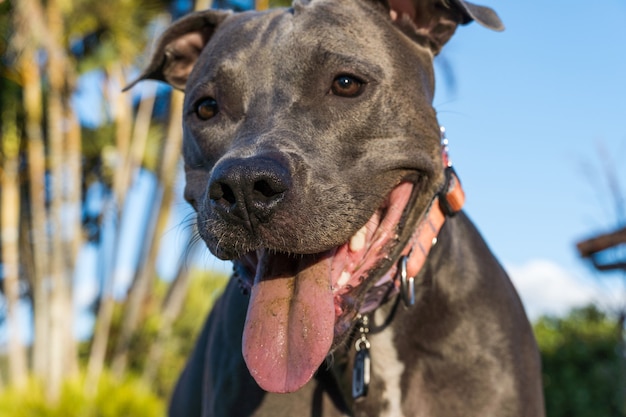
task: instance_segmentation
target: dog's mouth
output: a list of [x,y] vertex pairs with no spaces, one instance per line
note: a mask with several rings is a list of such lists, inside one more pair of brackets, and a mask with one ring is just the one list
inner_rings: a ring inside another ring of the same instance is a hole
[[250,287],[250,300],[243,335],[243,354],[247,365],[253,377],[262,388],[271,392],[293,392],[308,382],[331,350],[335,337],[346,333],[363,303],[363,289],[386,272],[380,265],[390,265],[390,252],[400,245],[398,236],[413,203],[415,184],[405,181],[396,186],[364,226],[360,229],[345,243],[322,253],[306,255],[278,253],[264,248],[251,253],[238,260],[244,271],[243,285]]

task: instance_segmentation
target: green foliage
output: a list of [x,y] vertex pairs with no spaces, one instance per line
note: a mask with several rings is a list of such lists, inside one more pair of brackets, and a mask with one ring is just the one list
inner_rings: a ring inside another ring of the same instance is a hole
[[159,164],[159,159],[164,146],[163,137],[164,126],[154,119],[149,130],[147,143],[142,162],[142,166],[148,170],[155,172],[158,170]]
[[612,320],[594,306],[590,306],[573,310],[566,318],[542,317],[534,324],[534,329],[542,355],[544,387],[548,417],[616,417],[626,415],[626,405],[623,393],[623,364],[620,360],[620,335],[616,321]]
[[[160,304],[156,301],[162,299],[168,284],[159,281],[154,289],[154,301],[148,307],[148,314],[142,326],[142,330],[132,341],[129,362],[129,371],[123,380],[117,380],[109,372],[104,372],[94,396],[86,395],[83,378],[68,379],[64,384],[59,401],[54,405],[46,400],[44,387],[36,381],[30,381],[27,387],[20,389],[12,387],[0,391],[0,416],[23,417],[115,417],[122,416],[145,417],[160,417],[165,415],[166,403],[177,379],[194,345],[206,317],[216,298],[220,295],[227,280],[226,276],[199,271],[195,271],[190,278],[189,286],[182,311],[173,325],[172,332],[162,343],[163,352],[160,360],[155,379],[147,382],[141,379],[148,351],[155,342],[163,321],[160,311]],[[109,351],[110,355],[121,327],[122,309],[118,304],[114,316]],[[84,343],[80,348],[83,362],[87,357],[89,345]]]
[[[164,297],[169,284],[159,280],[154,287],[151,300],[146,307],[146,314],[142,322],[141,331],[136,334],[131,343],[128,361],[130,374],[139,376],[143,374],[148,354],[155,343],[161,343],[162,352],[156,372],[156,378],[150,382],[152,391],[163,398],[168,398],[181,371],[195,344],[196,339],[207,315],[215,300],[221,293],[228,279],[226,276],[204,271],[192,271],[189,280],[189,285],[182,310],[173,324],[171,332],[164,340],[158,341],[159,333],[163,325],[163,318],[161,314],[161,301]],[[116,345],[122,327],[123,313],[123,306],[119,303],[115,307],[107,353],[107,357],[110,358]],[[84,344],[80,347],[81,359],[85,360],[89,351],[89,344]]]
[[[89,184],[94,181],[103,181],[108,187],[112,186],[114,173],[119,164],[118,158],[119,158],[118,152],[115,146],[115,125],[110,122],[106,122],[96,128],[83,128],[81,132],[82,143],[83,167],[83,171],[86,184]],[[154,120],[149,129],[146,147],[141,164],[145,169],[154,172],[158,169],[160,152],[163,146],[163,125]],[[2,85],[2,79],[0,79],[0,88]]]
[[271,8],[278,7],[287,7],[291,6],[292,2],[291,0],[270,0],[269,4]]
[[216,299],[221,294],[228,279],[228,276],[207,273],[206,271],[196,271],[191,275],[188,292],[182,310],[174,323],[172,335],[165,342],[164,353],[159,366],[156,379],[153,383],[156,392],[168,397],[192,350],[206,318]]
[[106,67],[110,64],[120,61],[125,64],[132,63],[138,55],[141,55],[151,34],[146,28],[153,23],[155,17],[167,10],[169,2],[165,1],[143,0],[110,0],[106,2],[96,2],[89,0],[74,0],[65,12],[66,43],[78,40],[83,40],[83,54],[77,64],[80,72]]
[[20,389],[14,387],[0,392],[0,415],[15,417],[117,417],[122,416],[145,417],[161,417],[165,415],[165,401],[152,393],[148,387],[135,378],[127,378],[121,381],[117,380],[105,373],[102,378],[97,393],[93,396],[86,395],[80,379],[68,380],[64,384],[59,401],[52,405],[45,397],[43,385],[35,381],[30,381],[27,387]]

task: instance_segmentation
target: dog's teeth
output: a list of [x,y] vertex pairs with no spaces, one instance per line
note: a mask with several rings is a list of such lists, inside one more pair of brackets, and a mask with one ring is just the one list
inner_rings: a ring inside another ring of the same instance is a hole
[[347,284],[351,276],[350,272],[344,271],[341,274],[337,283],[337,286],[340,288]]
[[352,252],[357,252],[363,249],[365,245],[367,230],[365,226],[364,226],[352,236],[349,243],[349,247]]

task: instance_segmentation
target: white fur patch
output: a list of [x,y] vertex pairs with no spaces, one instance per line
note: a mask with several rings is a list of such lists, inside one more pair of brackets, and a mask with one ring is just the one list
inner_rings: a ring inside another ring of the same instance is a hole
[[[393,329],[387,328],[378,338],[376,334],[370,337],[371,345],[371,353],[373,373],[380,377],[385,384],[383,393],[383,397],[388,403],[388,408],[381,413],[379,417],[404,417],[402,410],[402,402],[401,379],[405,369],[405,365],[398,357],[397,351],[393,343]],[[374,322],[379,323],[383,322],[385,318],[380,309],[375,314],[376,318]]]

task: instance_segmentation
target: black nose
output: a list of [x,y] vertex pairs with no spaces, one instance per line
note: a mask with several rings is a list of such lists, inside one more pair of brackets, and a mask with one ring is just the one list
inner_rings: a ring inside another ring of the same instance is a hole
[[209,182],[209,199],[212,208],[225,220],[240,223],[250,229],[261,223],[265,223],[269,221],[291,186],[291,178],[288,168],[281,162],[274,158],[257,156],[248,158],[226,160],[219,163],[214,169]]

